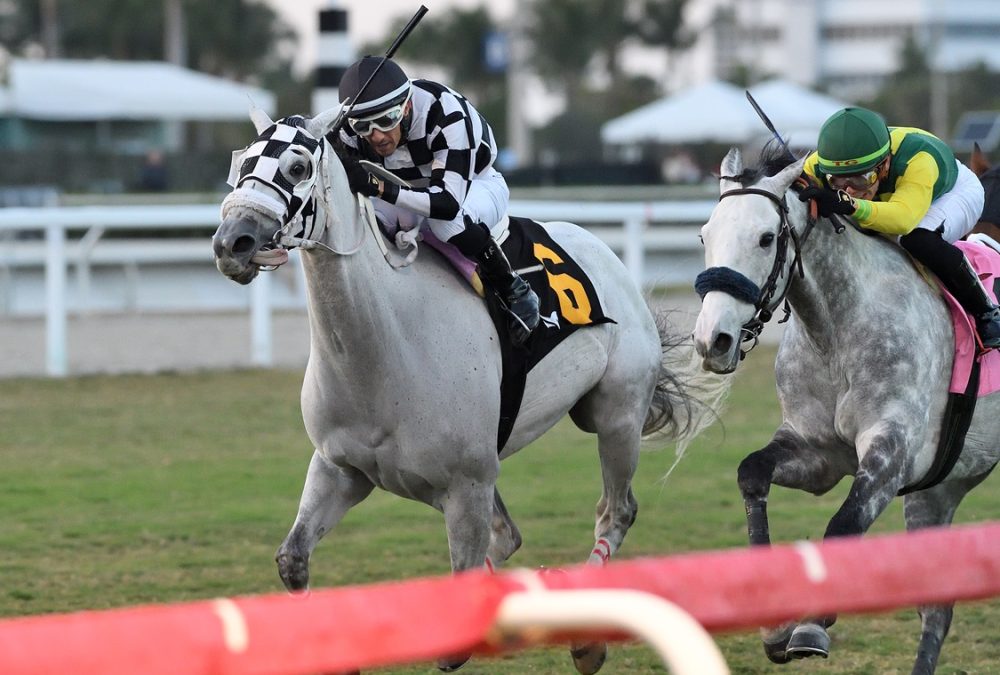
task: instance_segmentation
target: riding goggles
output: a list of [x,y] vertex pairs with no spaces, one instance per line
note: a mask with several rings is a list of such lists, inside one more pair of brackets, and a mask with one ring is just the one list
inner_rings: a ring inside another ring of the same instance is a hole
[[870,189],[879,179],[879,172],[877,168],[860,174],[852,175],[828,175],[826,180],[831,188],[842,190],[850,188],[861,191]]
[[409,95],[403,102],[398,105],[381,112],[374,116],[366,118],[348,118],[348,123],[357,134],[362,137],[367,137],[376,129],[382,132],[388,132],[397,127],[403,119],[406,104],[409,102]]

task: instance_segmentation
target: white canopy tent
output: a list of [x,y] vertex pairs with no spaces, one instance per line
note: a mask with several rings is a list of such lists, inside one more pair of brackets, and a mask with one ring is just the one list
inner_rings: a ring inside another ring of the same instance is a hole
[[[668,145],[710,142],[726,144],[742,144],[750,142],[769,132],[746,99],[744,89],[719,81],[710,81],[648,104],[604,124],[601,131],[602,142],[611,145],[632,145],[655,143]],[[829,115],[850,104],[812,91],[786,80],[777,79],[761,83],[750,88],[751,93],[782,135],[797,147],[813,147],[820,128]]]
[[741,91],[733,85],[713,80],[650,103],[605,123],[601,130],[602,141],[609,144],[625,145],[646,142],[669,144],[705,142],[741,142],[752,132],[751,121],[743,108],[749,108]]
[[214,121],[247,120],[250,100],[273,116],[276,105],[275,96],[268,91],[162,62],[141,62],[94,60],[34,60],[14,59],[8,64],[7,85],[0,85],[0,116],[49,121],[144,120],[178,121],[183,120]]

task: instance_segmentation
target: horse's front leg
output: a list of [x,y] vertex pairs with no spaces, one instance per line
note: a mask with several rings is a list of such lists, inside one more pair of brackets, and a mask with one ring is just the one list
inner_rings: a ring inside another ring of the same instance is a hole
[[[884,421],[860,433],[856,440],[860,461],[850,493],[828,525],[824,538],[860,535],[866,532],[903,486],[905,478],[903,469],[908,447],[907,434],[899,423]],[[826,629],[836,621],[835,615],[804,620],[794,629],[786,647],[786,655],[796,659],[818,655],[825,657],[829,654],[830,639]]]
[[318,541],[339,522],[349,509],[363,500],[370,494],[374,486],[364,474],[353,469],[345,469],[331,463],[316,450],[309,466],[295,522],[275,555],[281,580],[289,591],[303,591],[309,586],[309,558]]
[[495,567],[502,565],[515,552],[520,548],[522,541],[520,533],[501,498],[499,491],[495,487],[491,529],[491,536],[487,562],[488,566]]
[[[491,540],[495,501],[499,501],[499,494],[495,488],[495,482],[488,482],[462,476],[457,478],[441,498],[441,507],[444,514],[452,568],[454,573],[485,566],[492,569],[492,562],[488,562],[488,552]],[[437,663],[439,669],[445,672],[457,671],[471,656],[466,653],[440,658]]]
[[[814,450],[803,439],[786,427],[780,427],[767,446],[747,456],[738,467],[738,483],[745,506],[750,546],[770,545],[769,523],[767,515],[767,502],[771,484],[822,494],[832,488],[845,474],[844,468],[835,466],[828,457]],[[795,623],[786,624],[772,630],[762,628],[761,635],[765,653],[770,660],[776,663],[786,663],[792,658],[806,655],[802,653],[788,653],[789,642],[797,631],[803,636],[811,631],[810,623],[806,622],[802,627]]]

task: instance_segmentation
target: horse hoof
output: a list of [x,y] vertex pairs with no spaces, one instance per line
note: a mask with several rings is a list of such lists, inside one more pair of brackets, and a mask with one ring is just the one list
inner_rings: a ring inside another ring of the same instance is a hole
[[802,623],[794,629],[786,647],[786,653],[788,657],[796,659],[820,656],[824,658],[828,658],[830,643],[830,638],[827,632],[821,625],[814,623]]
[[783,664],[790,662],[791,658],[787,653],[787,646],[792,634],[795,624],[786,624],[774,630],[761,629],[761,638],[765,653],[768,659],[774,663]]
[[470,658],[472,654],[465,654],[461,655],[455,655],[437,660],[437,665],[438,669],[444,672],[452,672],[462,667]]
[[309,582],[309,565],[308,558],[286,554],[277,554],[276,559],[280,578],[288,591],[295,592],[307,590]]
[[607,644],[603,643],[595,643],[573,644],[570,651],[576,670],[582,675],[592,675],[598,672],[606,661],[607,655]]

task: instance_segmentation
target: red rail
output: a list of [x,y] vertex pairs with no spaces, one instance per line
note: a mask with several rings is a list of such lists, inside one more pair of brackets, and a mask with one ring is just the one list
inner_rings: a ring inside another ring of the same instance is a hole
[[[251,675],[344,671],[426,660],[461,651],[493,652],[511,645],[497,645],[493,625],[497,610],[508,594],[524,590],[523,574],[476,572],[456,576],[317,591],[305,598],[280,594],[202,602],[0,620],[0,674],[17,675],[70,672],[80,675],[158,674]],[[808,615],[881,611],[919,604],[1000,596],[1000,523],[830,542],[734,550],[615,562],[604,568],[582,566],[532,575],[548,589],[626,589],[644,591],[666,599],[683,608],[711,632],[771,625]]]

